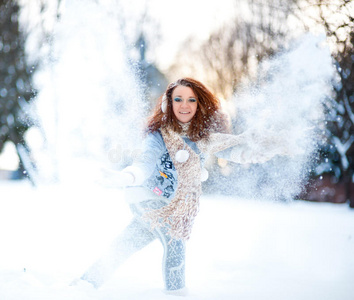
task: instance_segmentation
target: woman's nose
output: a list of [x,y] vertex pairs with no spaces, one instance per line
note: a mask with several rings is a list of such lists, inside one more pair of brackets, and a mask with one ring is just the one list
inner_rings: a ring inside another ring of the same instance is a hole
[[188,102],[185,100],[183,100],[181,106],[183,107],[187,107],[188,106]]

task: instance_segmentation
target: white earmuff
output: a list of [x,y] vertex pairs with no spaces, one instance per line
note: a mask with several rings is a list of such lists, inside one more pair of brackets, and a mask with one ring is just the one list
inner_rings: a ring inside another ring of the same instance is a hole
[[162,99],[161,108],[162,112],[165,113],[167,112],[167,99],[166,94],[164,94]]

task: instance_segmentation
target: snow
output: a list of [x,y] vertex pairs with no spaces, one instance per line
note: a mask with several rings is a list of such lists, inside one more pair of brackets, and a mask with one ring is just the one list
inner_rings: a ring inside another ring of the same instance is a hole
[[[118,161],[112,161],[108,154],[124,147],[124,151],[129,149],[132,153],[139,146],[141,129],[147,110],[141,93],[142,88],[137,77],[127,59],[127,50],[120,28],[121,19],[118,12],[108,5],[92,1],[63,1],[61,6],[64,11],[50,33],[51,39],[50,45],[43,44],[42,33],[37,31],[43,26],[36,26],[28,34],[28,39],[35,39],[42,48],[50,47],[50,53],[40,58],[40,66],[34,74],[34,87],[38,93],[30,106],[30,114],[34,124],[25,138],[31,150],[32,159],[36,162],[38,173],[34,175],[24,156],[22,158],[27,170],[36,182],[63,181],[70,181],[75,179],[78,172],[90,175],[89,171],[82,172],[86,165],[94,168],[93,163],[100,166],[115,163],[116,167],[120,167]],[[33,7],[33,3],[24,3],[20,11],[23,16],[22,25],[32,27],[39,17],[32,19],[29,12]],[[29,58],[36,57],[39,52],[27,47],[25,52]]]
[[[253,137],[247,140],[247,146],[251,148],[254,153],[278,154],[266,163],[253,165],[245,172],[237,170],[233,173],[232,180],[236,181],[235,190],[240,191],[249,198],[255,196],[272,199],[292,199],[301,192],[301,188],[316,165],[316,158],[319,146],[324,142],[322,134],[326,117],[324,108],[331,94],[330,83],[334,74],[334,68],[329,48],[325,41],[325,36],[316,36],[312,34],[305,34],[297,39],[287,51],[280,52],[261,63],[257,72],[257,81],[244,86],[235,93],[233,101],[235,109],[234,128],[240,133],[247,130],[252,132]],[[239,177],[234,180],[235,176]]]
[[[331,300],[353,300],[354,287],[352,283],[354,272],[354,212],[345,205],[297,201],[288,204],[242,199],[217,195],[204,195],[201,200],[201,210],[196,220],[191,239],[187,245],[187,284],[189,292],[185,299],[216,299]],[[89,299],[171,299],[176,296],[164,295],[161,270],[162,248],[157,240],[132,256],[118,269],[113,278],[97,290],[85,285],[69,286],[70,282],[81,274],[104,250],[129,221],[132,216],[120,190],[73,184],[42,187],[34,190],[27,182],[4,182],[0,183],[2,194],[0,202],[0,299],[11,300],[63,299],[68,300]]]

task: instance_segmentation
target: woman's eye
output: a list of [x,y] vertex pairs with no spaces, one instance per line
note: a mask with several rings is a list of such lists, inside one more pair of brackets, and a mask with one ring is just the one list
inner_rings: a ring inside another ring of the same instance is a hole
[[190,98],[189,101],[192,102],[196,102],[196,99],[194,98]]
[[177,97],[173,99],[175,100],[173,101],[177,102],[181,102],[182,100],[182,99]]

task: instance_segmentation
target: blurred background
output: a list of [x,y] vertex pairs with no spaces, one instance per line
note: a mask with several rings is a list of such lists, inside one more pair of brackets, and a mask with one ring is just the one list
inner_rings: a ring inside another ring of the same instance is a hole
[[[271,0],[177,1],[173,2],[157,0],[135,1],[104,1],[111,7],[113,16],[118,15],[117,22],[120,32],[123,36],[130,67],[138,75],[139,85],[149,109],[153,107],[157,99],[164,91],[168,83],[184,76],[194,77],[203,82],[221,99],[224,109],[228,112],[232,97],[249,82],[256,81],[260,63],[285,49],[298,37],[307,32],[326,35],[337,75],[331,84],[331,95],[326,108],[326,119],[314,164],[306,184],[297,198],[312,201],[342,203],[354,207],[354,2],[349,0]],[[33,82],[37,72],[55,61],[53,53],[54,29],[64,13],[65,6],[61,0],[11,0],[0,1],[0,179],[4,181],[28,180],[35,184],[24,157],[30,158],[31,168],[35,168],[36,161],[32,159],[26,136],[31,128],[37,125],[31,114],[31,104],[36,101],[37,87]],[[211,172],[224,177],[232,176],[227,161],[215,160]]]

